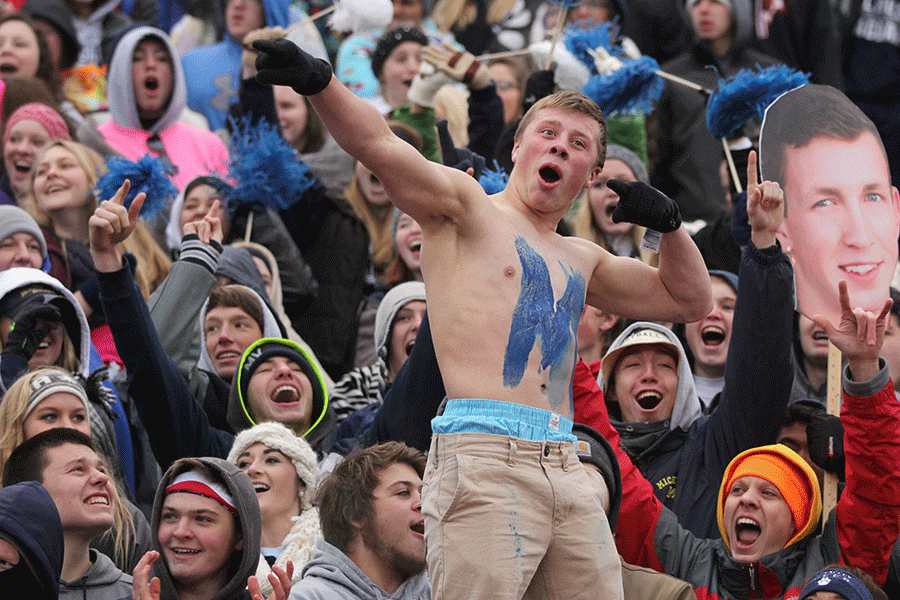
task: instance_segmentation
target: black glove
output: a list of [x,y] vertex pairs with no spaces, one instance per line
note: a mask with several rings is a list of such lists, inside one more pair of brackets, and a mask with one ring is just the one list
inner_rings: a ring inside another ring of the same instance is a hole
[[663,233],[675,231],[680,227],[682,221],[678,207],[674,201],[650,186],[641,182],[627,182],[610,178],[607,182],[608,187],[620,197],[612,216],[614,223],[629,222]]
[[442,162],[446,165],[465,172],[470,166],[474,171],[473,177],[478,181],[486,165],[485,159],[479,155],[466,148],[456,148],[448,129],[448,124],[447,120],[443,119],[436,123],[442,155]]
[[555,89],[554,75],[555,63],[550,69],[534,71],[529,77],[526,82],[522,103],[523,113],[526,112],[539,100],[554,93]]
[[260,52],[256,59],[256,67],[258,71],[256,78],[259,83],[265,84],[290,86],[301,95],[314,95],[325,89],[333,76],[331,66],[325,61],[312,56],[287,39],[282,38],[269,40],[255,40],[252,47]]
[[[41,298],[36,298],[22,306],[15,316],[6,341],[3,348],[3,354],[12,354],[20,356],[27,362],[33,357],[38,347],[51,330],[54,323],[59,322],[61,318],[60,310],[53,304],[46,302]],[[37,326],[37,319],[41,319],[45,322]]]
[[840,480],[844,479],[845,460],[843,443],[844,429],[839,417],[833,415],[822,414],[813,417],[812,421],[806,426],[808,447],[811,460],[823,470],[837,474]]

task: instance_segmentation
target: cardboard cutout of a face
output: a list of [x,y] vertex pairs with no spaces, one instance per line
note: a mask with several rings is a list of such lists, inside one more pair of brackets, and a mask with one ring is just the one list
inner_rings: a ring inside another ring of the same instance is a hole
[[900,233],[900,194],[892,186],[884,147],[872,122],[839,91],[828,86],[805,85],[781,95],[766,111],[760,137],[760,166],[763,179],[778,181],[784,191],[786,216],[777,236],[793,263],[798,310],[806,316],[823,315],[836,326],[840,320],[838,281],[847,281],[851,306],[878,312],[889,295],[889,287],[898,259],[898,237]]

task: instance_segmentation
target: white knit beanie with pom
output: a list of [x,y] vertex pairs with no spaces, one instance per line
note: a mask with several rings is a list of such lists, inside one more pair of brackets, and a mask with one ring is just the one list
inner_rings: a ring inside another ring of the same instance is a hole
[[[291,460],[301,481],[306,485],[300,496],[300,516],[292,517],[293,523],[292,528],[282,543],[283,549],[274,564],[284,569],[288,560],[293,561],[294,567],[293,584],[300,580],[304,564],[311,558],[317,539],[321,537],[321,530],[318,511],[311,503],[315,497],[319,471],[315,453],[306,440],[297,436],[283,424],[276,422],[264,422],[239,433],[236,437],[227,460],[236,465],[241,454],[254,444],[261,443],[269,448],[278,450]],[[271,571],[265,557],[261,555],[256,574],[262,593],[266,596],[273,591],[267,576]]]
[[292,431],[282,424],[277,422],[263,422],[239,433],[236,437],[226,460],[236,465],[241,454],[254,444],[261,443],[270,448],[278,450],[291,460],[301,481],[306,485],[300,496],[300,505],[301,513],[310,508],[315,497],[319,472],[316,455],[306,440],[295,435]]

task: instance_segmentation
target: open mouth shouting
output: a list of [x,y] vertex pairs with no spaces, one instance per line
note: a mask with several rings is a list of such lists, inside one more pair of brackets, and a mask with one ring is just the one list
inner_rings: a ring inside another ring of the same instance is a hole
[[424,520],[415,523],[410,526],[410,529],[416,534],[424,536]]
[[15,173],[24,178],[30,174],[32,167],[33,161],[19,160],[13,161],[13,166]]
[[280,404],[289,404],[298,402],[300,398],[300,391],[292,385],[285,384],[278,387],[274,390],[271,398],[273,402]]
[[560,169],[553,165],[544,165],[538,170],[539,180],[542,186],[542,187],[549,188],[554,186],[561,180],[562,176]]
[[648,390],[639,393],[636,399],[639,406],[646,411],[651,411],[658,407],[662,401],[662,395],[655,391]]
[[749,551],[752,547],[760,538],[762,531],[760,524],[754,519],[747,517],[741,517],[737,519],[734,530],[735,540],[735,544],[737,548],[743,551]]
[[264,493],[270,490],[270,486],[267,485],[261,482],[254,482],[253,485],[255,492],[258,494]]
[[704,327],[701,331],[701,338],[704,345],[711,347],[718,347],[724,343],[726,336],[725,330],[719,325],[710,324]]
[[18,66],[9,62],[5,61],[0,64],[0,76],[6,76],[15,74],[19,72]]

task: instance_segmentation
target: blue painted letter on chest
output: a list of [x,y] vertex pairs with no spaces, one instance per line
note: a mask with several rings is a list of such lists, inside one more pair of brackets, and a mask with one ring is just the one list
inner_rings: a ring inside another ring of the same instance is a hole
[[[574,341],[585,297],[585,281],[580,273],[561,265],[568,272],[566,289],[561,298],[555,303],[549,270],[543,258],[522,237],[517,237],[515,243],[522,267],[521,290],[512,318],[512,324],[505,357],[503,374],[505,387],[516,387],[523,377],[531,350],[540,336],[541,369],[550,369],[549,377],[552,382],[558,369],[572,366],[574,359]],[[568,375],[570,369],[566,368],[562,372]],[[571,380],[564,384],[570,387]]]

